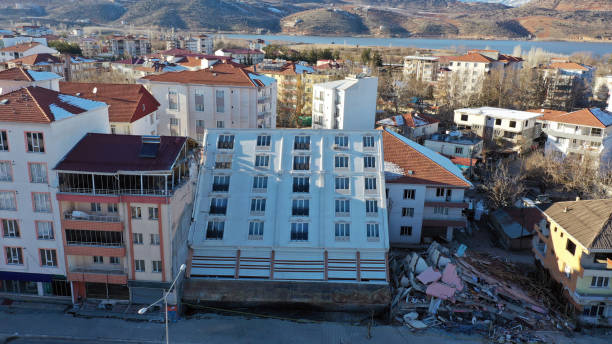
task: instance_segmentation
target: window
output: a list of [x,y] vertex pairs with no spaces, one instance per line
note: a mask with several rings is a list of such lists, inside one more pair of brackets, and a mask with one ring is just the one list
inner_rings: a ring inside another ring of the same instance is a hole
[[402,216],[405,217],[414,217],[414,208],[402,208]]
[[140,219],[142,218],[141,209],[140,207],[136,207],[132,206],[131,209],[131,215],[132,219]]
[[231,155],[223,154],[217,154],[216,157],[215,165],[215,169],[231,169],[232,157]]
[[596,288],[607,288],[609,284],[609,277],[595,276],[593,276],[592,279],[591,283],[591,287]]
[[374,137],[369,135],[363,137],[363,144],[364,148],[373,148],[375,145],[374,141]]
[[96,264],[103,264],[104,262],[103,256],[93,256],[93,263]]
[[0,191],[0,210],[16,210],[16,196],[15,192],[11,191]]
[[9,150],[7,134],[6,130],[2,130],[1,132],[0,130],[0,151],[7,151]]
[[251,208],[250,210],[252,214],[261,214],[265,213],[266,202],[266,198],[254,198],[252,199],[251,200]]
[[510,121],[509,123],[509,127],[514,128],[516,128],[516,121]]
[[121,262],[120,257],[110,257],[110,264],[114,265],[118,265],[122,263]]
[[101,210],[101,204],[99,203],[90,203],[90,210],[93,212],[100,212]]
[[224,128],[224,121],[216,121],[216,128]]
[[203,133],[205,128],[205,121],[203,120],[196,120],[196,131],[199,135],[199,133]]
[[403,192],[403,199],[415,199],[415,195],[416,191],[415,189],[404,189]]
[[365,180],[365,190],[367,191],[371,191],[376,190],[376,178],[366,177]]
[[57,257],[56,250],[52,249],[40,249],[41,266],[45,267],[57,267]]
[[334,158],[334,164],[335,168],[348,168],[349,161],[349,157],[347,156],[342,156],[336,155]]
[[162,265],[161,261],[152,261],[152,272],[157,273],[161,273],[162,271]]
[[143,234],[141,233],[135,233],[134,232],[133,237],[134,244],[141,245],[143,244]]
[[135,271],[138,272],[145,272],[145,261],[143,260],[135,260]]
[[463,147],[455,147],[455,154],[463,154]]
[[22,265],[23,263],[22,247],[7,247],[5,248],[6,256],[6,262],[7,264],[16,265]]
[[169,89],[168,92],[168,109],[173,110],[178,110],[178,96],[177,91],[173,89]]
[[53,224],[51,221],[36,221],[37,238],[40,240],[52,240],[54,239],[54,235]]
[[229,189],[230,176],[222,175],[216,175],[214,176],[213,177],[213,181],[212,190],[215,192],[227,192]]
[[158,220],[159,216],[159,208],[157,207],[148,207],[148,215],[149,213],[148,219],[151,220]]
[[256,190],[267,190],[268,177],[266,176],[254,176],[253,181],[253,189]]
[[293,192],[296,193],[308,193],[309,191],[309,177],[293,177]]
[[42,153],[46,152],[45,151],[43,133],[37,132],[27,132],[26,134],[27,146],[27,152]]
[[11,219],[2,219],[3,235],[4,237],[11,238],[19,238],[20,236],[19,225],[17,220]]
[[294,140],[294,150],[309,150],[310,148],[310,136],[296,136]]
[[35,212],[51,212],[51,198],[49,193],[42,193],[34,192],[32,193],[33,201],[33,207]]
[[271,141],[271,136],[269,135],[259,135],[257,138],[257,147],[263,148],[264,147],[270,147]]
[[204,95],[202,90],[196,90],[194,95],[195,109],[197,111],[204,111]]
[[156,246],[160,245],[160,238],[159,234],[150,234],[150,244],[152,245],[156,245]]
[[378,240],[380,236],[379,233],[379,224],[377,223],[369,223],[367,224],[366,225],[366,232],[368,240]]
[[234,135],[220,135],[218,139],[217,149],[233,149],[234,141]]
[[216,112],[224,112],[224,91],[222,90],[216,90],[215,95]]
[[310,160],[310,156],[294,156],[293,165],[293,169],[296,170],[309,170],[310,168],[309,164]]
[[462,114],[461,117],[461,121],[468,121],[468,115]]
[[444,195],[445,189],[443,188],[436,188],[436,197],[444,197]]
[[347,177],[336,177],[335,180],[335,190],[339,191],[344,190],[346,190],[345,191],[350,189],[349,184],[349,178]]
[[334,143],[334,147],[337,149],[344,149],[348,148],[348,136],[335,136]]
[[365,156],[364,159],[364,168],[368,168],[373,169],[376,167],[375,164],[375,157],[373,156]]
[[335,202],[335,211],[337,216],[348,216],[350,213],[350,200],[346,199],[336,199]]
[[411,236],[412,234],[412,226],[401,226],[400,229],[400,236]]
[[251,221],[250,223],[249,221],[249,226],[248,239],[251,240],[259,240],[263,239],[264,223],[265,222],[259,221]]
[[29,163],[29,168],[30,182],[33,183],[46,183],[48,182],[47,173],[47,167],[45,163]]
[[115,203],[111,203],[107,205],[107,211],[110,213],[117,213],[118,211],[118,205]]
[[227,198],[212,198],[211,200],[209,212],[211,214],[221,215],[225,215],[226,214],[227,206]]
[[0,181],[10,182],[13,181],[12,165],[11,161],[0,161]]
[[566,245],[566,250],[572,254],[573,256],[575,253],[576,247],[575,242],[574,244],[568,237]]
[[293,222],[295,223],[291,223],[291,227],[290,238],[291,241],[308,241],[308,223],[299,223]]
[[335,240],[338,241],[348,241],[350,238],[350,224],[348,223],[335,223]]
[[591,136],[602,136],[602,134],[603,132],[601,128],[591,128]]
[[224,225],[224,221],[218,221],[212,220],[214,221],[208,221],[206,235],[206,240],[222,240],[223,238]]
[[374,215],[378,213],[378,209],[377,200],[366,200],[366,214],[370,214]]
[[294,199],[292,202],[292,216],[309,216],[309,200],[305,199]]
[[269,164],[270,156],[266,155],[257,155],[255,158],[255,167],[264,168],[268,168],[269,166]]
[[495,119],[495,125],[502,125],[502,119]]
[[437,206],[435,207],[434,208],[434,214],[443,215],[448,215],[448,210],[449,208]]

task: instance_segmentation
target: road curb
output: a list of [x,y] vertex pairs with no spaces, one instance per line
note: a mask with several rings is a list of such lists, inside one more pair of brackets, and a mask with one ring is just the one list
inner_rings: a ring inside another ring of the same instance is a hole
[[161,343],[164,341],[158,340],[138,340],[128,339],[114,338],[94,337],[90,338],[84,337],[73,337],[63,336],[43,335],[19,334],[18,333],[12,334],[4,334],[0,333],[0,343],[9,343],[15,340],[22,339],[47,340],[65,341],[67,342],[86,343],[91,342],[93,343],[101,341],[135,344],[142,344]]

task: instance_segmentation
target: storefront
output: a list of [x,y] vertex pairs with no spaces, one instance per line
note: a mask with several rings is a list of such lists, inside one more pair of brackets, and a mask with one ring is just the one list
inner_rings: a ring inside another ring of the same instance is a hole
[[13,272],[0,271],[0,293],[4,293],[35,296],[71,296],[71,290],[70,285],[64,276],[59,275]]

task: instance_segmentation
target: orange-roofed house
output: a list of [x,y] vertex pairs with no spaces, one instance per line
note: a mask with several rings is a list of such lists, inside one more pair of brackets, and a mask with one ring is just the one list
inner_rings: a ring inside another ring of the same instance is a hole
[[31,55],[38,54],[58,54],[57,50],[49,47],[38,42],[30,42],[26,43],[22,43],[6,47],[0,49],[0,62],[5,62],[11,60],[20,58]]
[[440,121],[436,118],[432,116],[424,114],[420,114],[415,112],[416,113],[408,113],[401,115],[392,116],[378,121],[376,124],[385,128],[395,131],[412,140],[422,143],[424,139],[438,132],[438,125]]

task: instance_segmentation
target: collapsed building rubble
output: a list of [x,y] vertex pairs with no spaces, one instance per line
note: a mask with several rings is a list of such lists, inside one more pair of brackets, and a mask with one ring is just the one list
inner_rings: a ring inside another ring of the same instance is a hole
[[464,245],[452,250],[434,241],[425,252],[393,252],[390,256],[391,282],[394,287],[392,302],[390,308],[391,318],[416,330],[431,327],[440,327],[450,331],[457,331],[469,333],[477,332],[503,342],[520,342],[537,340],[533,335],[531,330],[561,329],[574,330],[574,324],[557,311],[557,305],[552,304],[549,290],[535,283],[523,274],[514,266],[492,257],[467,251]]

